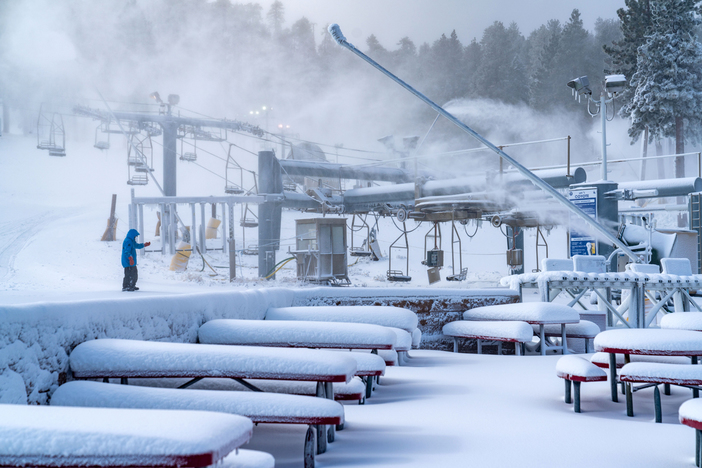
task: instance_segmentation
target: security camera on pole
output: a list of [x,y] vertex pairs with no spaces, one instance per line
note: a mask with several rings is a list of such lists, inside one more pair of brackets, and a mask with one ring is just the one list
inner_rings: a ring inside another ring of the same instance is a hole
[[[603,225],[613,231],[618,224],[618,200],[606,194],[617,189],[618,184],[608,181],[607,166],[607,149],[606,128],[607,116],[607,108],[608,104],[614,107],[614,101],[618,94],[622,92],[626,84],[626,78],[622,75],[609,75],[605,78],[600,100],[593,99],[587,76],[582,76],[569,81],[566,85],[571,88],[573,95],[579,102],[583,95],[587,97],[587,111],[593,117],[599,114],[601,119],[602,142],[601,147],[601,180],[593,183],[580,184],[571,186],[569,196],[571,202],[577,205]],[[571,219],[569,255],[584,254],[610,256],[614,250],[612,244],[602,239],[596,239],[589,229],[583,229],[575,219]],[[610,259],[610,270],[615,271],[617,262],[616,255],[612,255]],[[590,107],[591,102],[595,104],[594,112]],[[615,113],[613,108],[612,119]]]

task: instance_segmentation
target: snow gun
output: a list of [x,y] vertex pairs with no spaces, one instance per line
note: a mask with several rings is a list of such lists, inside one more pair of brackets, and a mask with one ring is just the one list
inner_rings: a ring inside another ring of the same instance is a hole
[[336,43],[352,52],[414,95],[459,128],[473,137],[508,162],[535,185],[551,195],[568,210],[576,215],[593,228],[606,239],[616,246],[635,263],[643,262],[629,247],[594,219],[572,203],[555,189],[481,135],[463,123],[450,113],[405,82],[390,72],[347,41],[338,24],[332,24],[328,27],[328,31]]

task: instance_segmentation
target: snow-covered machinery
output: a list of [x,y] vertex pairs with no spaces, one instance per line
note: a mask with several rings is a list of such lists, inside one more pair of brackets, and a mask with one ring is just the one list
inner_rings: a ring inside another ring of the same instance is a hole
[[318,283],[325,283],[335,285],[349,284],[346,233],[346,218],[313,218],[296,220],[296,250],[291,252],[296,257],[297,263],[297,276],[300,280]]

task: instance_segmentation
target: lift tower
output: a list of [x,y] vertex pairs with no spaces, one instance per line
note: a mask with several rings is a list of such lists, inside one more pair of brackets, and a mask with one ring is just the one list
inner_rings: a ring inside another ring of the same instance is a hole
[[80,106],[74,106],[74,113],[108,122],[117,120],[133,124],[137,128],[145,128],[157,124],[162,128],[163,134],[163,196],[177,196],[176,180],[177,144],[178,129],[183,126],[196,128],[201,130],[205,128],[213,128],[237,131],[244,131],[261,137],[265,134],[259,127],[237,121],[225,119],[221,120],[192,118],[173,115],[171,108],[174,103],[169,95],[169,103],[164,103],[158,98],[161,108],[159,113],[142,113],[117,111],[111,112]]

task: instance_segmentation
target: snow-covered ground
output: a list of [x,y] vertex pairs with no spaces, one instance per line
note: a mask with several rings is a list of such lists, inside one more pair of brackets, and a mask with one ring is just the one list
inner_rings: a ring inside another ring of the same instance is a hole
[[[607,466],[694,466],[694,431],[677,422],[677,409],[691,391],[674,388],[672,397],[663,396],[663,424],[653,424],[652,391],[635,393],[635,418],[626,418],[624,403],[611,403],[607,382],[583,384],[581,415],[563,402],[563,381],[555,377],[556,356],[476,356],[417,349],[407,366],[389,368],[377,391],[366,405],[346,404],[346,429],[337,433],[337,441],[317,460],[320,467],[375,466],[440,467],[485,466],[542,466],[548,464],[576,467]],[[240,256],[239,279],[231,286],[226,279],[226,268],[216,277],[195,257],[185,273],[168,272],[169,258],[153,253],[139,259],[139,293],[120,292],[123,270],[119,262],[122,240],[127,230],[127,201],[129,197],[125,153],[117,143],[107,154],[94,149],[91,141],[69,141],[66,158],[53,158],[35,148],[35,139],[10,134],[0,137],[0,315],[7,313],[3,305],[52,301],[69,302],[93,299],[123,299],[128,293],[158,299],[188,293],[219,292],[272,286],[305,287],[296,281],[292,262],[278,274],[276,282],[265,282],[257,278],[256,257]],[[443,282],[428,286],[424,265],[420,265],[427,227],[421,226],[411,234],[410,271],[413,281],[406,285],[386,283],[387,259],[376,263],[363,259],[349,268],[353,286],[433,287],[494,287],[507,270],[504,264],[505,237],[486,223],[472,240],[463,240],[464,265],[469,267],[469,281],[462,283]],[[272,452],[279,467],[300,466],[305,427],[260,424],[247,448]],[[194,195],[223,195],[223,181],[187,163],[179,163],[179,193]],[[117,193],[118,242],[99,242],[109,215],[111,194]],[[292,243],[295,218],[308,215],[285,212],[280,260]],[[384,252],[398,234],[389,219],[381,220],[379,235]],[[0,390],[23,388],[20,376],[0,368]],[[564,230],[555,229],[549,239],[552,257],[566,251]],[[146,212],[146,240],[154,241],[155,212]],[[533,237],[526,236],[527,269],[533,268]],[[223,256],[215,252],[206,257],[213,266],[227,265]],[[152,184],[137,189],[137,196],[158,195]],[[11,344],[4,351],[18,354],[27,350]],[[158,321],[168,312],[161,310],[148,319]],[[247,231],[247,242],[256,240],[254,229]],[[193,331],[184,324],[178,331],[183,336]],[[80,318],[73,315],[69,326],[80,326]],[[93,317],[110,311],[85,311]],[[155,168],[160,169],[160,158],[155,158]],[[237,229],[238,246],[243,234]]]

